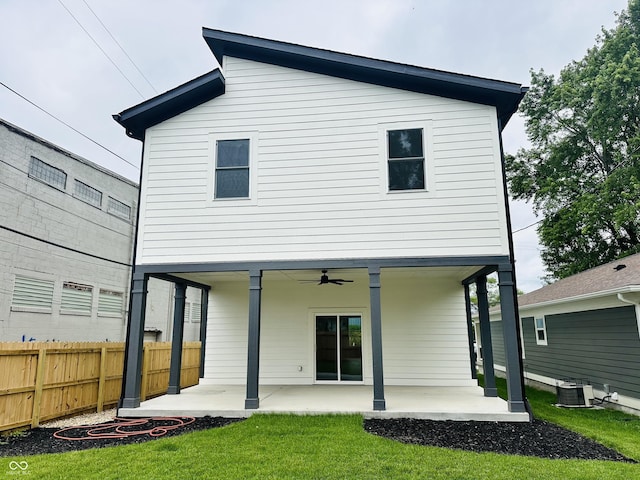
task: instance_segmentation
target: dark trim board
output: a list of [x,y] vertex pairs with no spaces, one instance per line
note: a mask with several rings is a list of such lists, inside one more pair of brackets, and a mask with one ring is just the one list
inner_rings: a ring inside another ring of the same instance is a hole
[[203,28],[203,37],[221,66],[224,56],[240,58],[265,63],[372,84],[495,106],[502,126],[506,125],[509,119],[516,111],[527,90],[519,84],[392,62],[289,43],[207,28]]
[[458,257],[427,257],[405,258],[374,258],[352,259],[302,260],[242,262],[169,263],[165,264],[144,264],[135,266],[135,271],[153,276],[165,274],[175,274],[248,271],[255,270],[269,271],[274,270],[298,270],[327,268],[331,269],[342,268],[363,268],[378,267],[382,268],[419,267],[455,267],[474,266],[483,267],[490,265],[493,271],[498,270],[498,266],[510,263],[508,256],[460,256]]

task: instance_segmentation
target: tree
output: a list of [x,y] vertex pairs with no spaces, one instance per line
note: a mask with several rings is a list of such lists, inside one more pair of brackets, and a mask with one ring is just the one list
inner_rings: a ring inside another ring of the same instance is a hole
[[[497,278],[494,276],[487,276],[487,295],[489,307],[493,307],[500,304],[499,284]],[[478,306],[477,293],[476,285],[472,284],[470,288],[470,300],[476,311]],[[524,293],[519,288],[516,294],[521,295]]]
[[542,259],[553,278],[563,278],[609,261],[640,251],[640,0],[630,0],[627,10],[618,15],[616,27],[608,31],[604,29],[584,58],[567,65],[557,78],[542,71],[531,71],[531,87],[521,106],[531,147],[506,158],[507,177],[513,198],[532,201],[535,212],[544,216],[537,229],[542,246]]

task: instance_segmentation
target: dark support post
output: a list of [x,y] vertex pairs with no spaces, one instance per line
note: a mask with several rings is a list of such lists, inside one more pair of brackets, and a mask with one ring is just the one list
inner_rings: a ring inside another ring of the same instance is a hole
[[373,373],[373,388],[374,392],[373,407],[374,410],[386,410],[386,404],[384,394],[383,359],[382,350],[381,306],[381,300],[380,291],[381,287],[380,278],[380,267],[369,267],[370,296],[371,316],[372,353]]
[[131,297],[128,323],[126,351],[126,360],[124,372],[122,394],[120,403],[120,407],[127,408],[136,408],[140,406],[141,379],[146,302],[148,278],[146,274],[136,273],[135,268],[132,275],[131,290]]
[[247,376],[246,389],[245,409],[257,409],[259,406],[258,387],[259,381],[259,359],[260,337],[261,293],[262,270],[253,270],[249,272],[249,314],[248,347]]
[[488,397],[497,397],[497,390],[495,380],[494,364],[489,313],[489,307],[487,291],[487,277],[483,275],[476,278],[476,288],[477,292],[482,353],[484,380],[485,384],[484,391],[484,395]]
[[508,407],[510,412],[527,412],[524,400],[524,393],[522,385],[521,372],[521,362],[519,346],[518,326],[517,328],[518,317],[515,300],[514,287],[513,269],[511,264],[499,265],[498,273],[500,297],[504,344],[508,397]]
[[199,337],[201,343],[200,360],[200,365],[199,378],[204,378],[204,368],[206,348],[206,335],[207,327],[208,305],[208,301],[209,289],[203,288],[201,292],[200,332]]
[[183,283],[175,283],[175,290],[174,312],[173,327],[169,380],[167,394],[180,394],[180,383],[183,343],[183,338],[185,311],[185,303],[187,286]]
[[472,317],[471,304],[469,286],[468,284],[464,284],[464,290],[466,313],[468,334],[468,338],[470,359],[471,375],[473,379],[477,379],[476,360],[477,362],[476,353],[474,347],[474,329]]

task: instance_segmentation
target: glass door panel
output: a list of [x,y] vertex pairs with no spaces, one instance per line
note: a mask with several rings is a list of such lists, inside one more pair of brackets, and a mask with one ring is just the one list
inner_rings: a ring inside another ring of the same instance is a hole
[[333,381],[363,381],[362,373],[361,316],[317,315],[315,326],[316,348],[316,380]]
[[353,381],[362,381],[362,361],[361,338],[361,316],[340,316],[340,380]]
[[316,380],[338,380],[338,356],[337,343],[338,339],[337,332],[337,316],[316,316]]

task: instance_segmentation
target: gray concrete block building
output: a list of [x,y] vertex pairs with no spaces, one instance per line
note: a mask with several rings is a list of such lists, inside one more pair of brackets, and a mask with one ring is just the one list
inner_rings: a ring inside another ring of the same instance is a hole
[[[125,337],[138,192],[138,184],[0,119],[0,341],[122,341]],[[170,339],[173,307],[173,285],[156,279],[150,286],[149,318],[145,327],[147,340],[161,341]],[[187,301],[191,307],[185,314],[185,340],[198,340],[199,327],[197,311],[199,296],[189,291]]]

